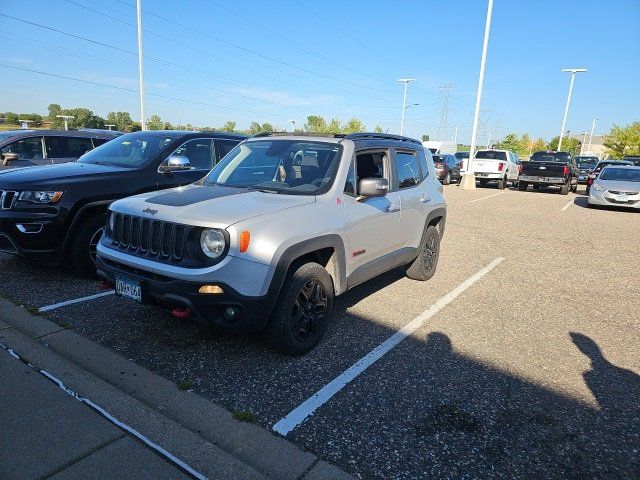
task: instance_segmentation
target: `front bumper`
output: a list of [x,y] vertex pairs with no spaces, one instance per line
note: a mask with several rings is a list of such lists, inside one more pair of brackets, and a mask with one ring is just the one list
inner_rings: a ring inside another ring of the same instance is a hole
[[[156,305],[170,309],[190,309],[200,323],[220,327],[228,331],[243,333],[257,332],[264,328],[272,312],[277,296],[271,292],[261,296],[244,295],[224,281],[210,280],[187,280],[174,278],[148,271],[99,255],[97,261],[97,272],[99,277],[115,285],[116,275],[140,283],[143,304]],[[202,285],[216,285],[222,288],[223,294],[203,294],[198,292]],[[231,319],[224,314],[227,307],[236,307],[238,314]]]
[[3,209],[0,213],[0,251],[13,254],[28,256],[48,256],[59,252],[62,247],[64,221],[59,215],[39,212],[23,212]]
[[628,208],[640,210],[640,194],[630,196],[626,196],[626,200],[621,200],[620,196],[613,194],[608,191],[598,191],[592,187],[589,192],[588,203],[593,205]]
[[553,185],[564,185],[567,180],[561,177],[547,177],[527,175],[520,175],[518,180],[521,182],[530,183],[544,184]]

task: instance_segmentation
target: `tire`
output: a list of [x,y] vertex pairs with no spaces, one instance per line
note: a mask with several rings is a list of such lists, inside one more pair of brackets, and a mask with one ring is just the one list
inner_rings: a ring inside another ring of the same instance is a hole
[[590,186],[588,183],[585,190],[585,194],[588,196],[590,192]]
[[451,181],[451,177],[449,172],[448,171],[443,180],[443,185],[450,185]]
[[286,354],[294,356],[304,355],[313,349],[322,339],[328,327],[334,299],[333,283],[329,274],[322,266],[316,263],[306,263],[287,276],[271,316],[264,332],[265,339],[276,349]]
[[423,234],[418,255],[412,262],[407,265],[405,274],[413,280],[424,281],[429,280],[436,272],[439,255],[440,236],[436,226],[428,226]]
[[568,195],[570,188],[570,183],[565,183],[560,189],[560,194],[563,195]]
[[486,187],[488,183],[488,180],[484,179],[482,179],[480,180],[479,181],[481,187]]
[[518,190],[521,191],[526,191],[528,187],[528,184],[524,182],[518,182]]
[[540,185],[538,184],[533,184],[532,187],[535,190],[540,190]]
[[96,278],[95,249],[105,226],[106,218],[106,214],[100,213],[83,217],[82,222],[75,233],[71,248],[70,256],[73,267],[79,274],[91,278]]
[[505,177],[498,181],[498,182],[497,186],[499,190],[503,190],[506,188],[507,182],[507,178]]

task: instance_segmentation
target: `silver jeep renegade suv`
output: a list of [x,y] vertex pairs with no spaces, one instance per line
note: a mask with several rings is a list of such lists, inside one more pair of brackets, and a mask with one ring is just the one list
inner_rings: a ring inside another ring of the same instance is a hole
[[172,309],[175,316],[193,315],[199,320],[231,331],[262,331],[275,347],[294,356],[310,351],[321,339],[328,327],[334,297],[361,283],[401,265],[410,279],[427,280],[435,274],[446,217],[446,205],[430,154],[417,140],[392,135],[362,133],[336,136],[263,135],[239,143],[204,179],[188,186],[126,198],[112,203],[106,229],[98,247],[98,276],[114,284],[117,294],[147,304],[158,304]]

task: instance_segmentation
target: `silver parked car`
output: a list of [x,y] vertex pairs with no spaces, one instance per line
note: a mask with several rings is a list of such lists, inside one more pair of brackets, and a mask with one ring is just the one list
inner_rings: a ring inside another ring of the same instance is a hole
[[435,274],[446,217],[446,205],[430,154],[417,140],[392,135],[362,133],[324,136],[263,135],[241,142],[202,180],[188,186],[126,198],[112,203],[107,228],[98,247],[98,276],[114,284],[117,294],[145,304],[159,304],[170,308],[176,316],[193,316],[205,323],[233,331],[263,331],[274,346],[287,353],[297,355],[310,351],[321,339],[327,329],[334,296],[394,268],[404,267],[409,278],[426,281]]
[[617,166],[609,165],[604,168],[593,182],[589,191],[588,206],[613,206],[631,208],[640,210],[640,167],[630,166]]

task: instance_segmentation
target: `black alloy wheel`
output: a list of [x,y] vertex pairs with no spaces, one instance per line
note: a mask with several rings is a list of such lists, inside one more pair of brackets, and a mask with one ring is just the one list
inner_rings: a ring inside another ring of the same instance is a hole
[[327,312],[328,304],[328,298],[323,284],[316,279],[312,279],[302,285],[297,294],[291,309],[291,322],[292,334],[299,342],[306,342],[310,339],[317,333],[318,325],[322,324]]

